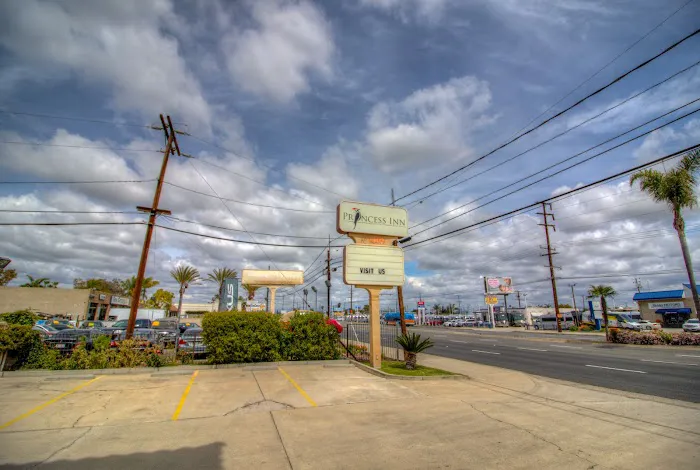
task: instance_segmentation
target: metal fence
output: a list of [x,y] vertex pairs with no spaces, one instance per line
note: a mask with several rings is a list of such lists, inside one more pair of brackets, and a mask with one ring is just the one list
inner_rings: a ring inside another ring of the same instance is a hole
[[[346,358],[353,358],[359,361],[369,361],[370,357],[369,353],[370,333],[369,323],[357,322],[351,322],[344,325],[344,329],[340,338],[342,351]],[[381,332],[382,358],[390,360],[400,360],[400,346],[396,343],[396,339],[401,333],[399,325],[393,325],[381,324]]]

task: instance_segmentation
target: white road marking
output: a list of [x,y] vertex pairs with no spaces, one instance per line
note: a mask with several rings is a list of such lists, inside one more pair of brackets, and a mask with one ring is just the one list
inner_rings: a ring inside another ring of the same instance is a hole
[[460,343],[468,344],[468,342],[466,341],[454,340],[450,340],[451,342]]
[[676,356],[681,357],[687,357],[700,358],[700,356],[696,355],[688,355],[680,354],[676,354]]
[[628,372],[644,374],[647,374],[647,372],[643,371],[625,369],[609,367],[593,365],[586,365],[586,367],[598,368],[603,369],[614,370]]
[[474,352],[483,353],[488,354],[499,355],[502,353],[488,351],[478,350],[471,350]]
[[548,345],[551,347],[560,348],[577,349],[582,349],[582,347],[569,346],[559,345],[550,345],[552,344]]
[[537,351],[546,352],[549,351],[545,349],[529,348],[518,347],[517,349],[522,350]]
[[477,338],[478,341],[489,342],[496,342],[500,340],[494,339],[483,339]]
[[692,366],[697,366],[697,364],[687,363],[669,361],[651,360],[643,359],[640,361],[645,362],[661,363],[670,364],[678,364]]

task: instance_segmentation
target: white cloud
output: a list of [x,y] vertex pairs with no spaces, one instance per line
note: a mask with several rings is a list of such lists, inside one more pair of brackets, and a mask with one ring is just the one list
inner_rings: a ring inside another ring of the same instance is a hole
[[493,119],[485,114],[491,104],[491,95],[488,83],[471,76],[467,76],[416,91],[400,102],[383,102],[376,105],[371,111],[368,118],[367,145],[368,151],[380,169],[387,172],[400,172],[410,168],[433,166],[470,155],[469,138],[470,133]]
[[448,4],[452,0],[359,0],[362,6],[375,8],[394,13],[404,22],[408,22],[411,19],[421,22],[432,24],[436,23],[443,15]]
[[181,20],[174,14],[171,2],[167,0],[142,1],[128,0],[105,2],[82,2],[70,1],[46,2],[35,0],[27,0],[19,2],[1,2],[0,8],[0,44],[37,68],[50,66],[70,69],[78,79],[111,87],[112,95],[111,106],[120,111],[139,111],[151,119],[155,110],[186,116],[190,126],[208,127],[211,120],[211,112],[198,83],[179,53],[178,43],[175,37],[166,33],[167,28],[181,24]]
[[332,62],[334,47],[331,28],[322,11],[310,2],[281,0],[252,3],[252,12],[255,28],[232,32],[223,38],[222,47],[231,77],[246,91],[283,103],[293,100],[295,96],[309,90],[311,75],[327,79],[332,76]]

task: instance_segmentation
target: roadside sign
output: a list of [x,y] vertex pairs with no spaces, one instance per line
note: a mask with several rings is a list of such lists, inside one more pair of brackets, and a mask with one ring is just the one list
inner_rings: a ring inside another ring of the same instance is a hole
[[400,207],[379,205],[347,201],[342,201],[337,207],[337,229],[338,233],[353,233],[375,235],[381,235],[400,238],[408,236],[408,217],[406,209]]
[[258,286],[272,286],[295,285],[300,285],[304,283],[303,271],[297,270],[268,270],[244,269],[242,272],[242,284],[248,284]]
[[396,287],[404,284],[404,256],[402,248],[390,246],[373,246],[352,244],[344,247],[344,282],[349,285],[375,286]]
[[417,302],[417,304],[420,308],[421,307],[425,305],[425,302],[424,301],[421,301]]
[[488,305],[494,305],[498,303],[498,298],[495,296],[486,296],[485,299],[485,303]]

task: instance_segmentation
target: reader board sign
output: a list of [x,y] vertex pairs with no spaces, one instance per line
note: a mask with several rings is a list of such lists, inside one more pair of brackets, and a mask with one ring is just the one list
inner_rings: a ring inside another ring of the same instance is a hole
[[294,285],[300,285],[304,283],[303,271],[297,270],[266,270],[244,269],[242,272],[241,283],[256,286],[271,286]]
[[347,201],[342,201],[337,208],[337,229],[338,233],[357,233],[373,235],[381,235],[402,238],[408,236],[408,215],[406,209],[401,207],[377,205]]
[[402,248],[390,246],[372,246],[352,244],[344,247],[344,282],[349,285],[374,286],[380,286],[393,287],[403,285],[405,280],[404,267],[404,256]]

